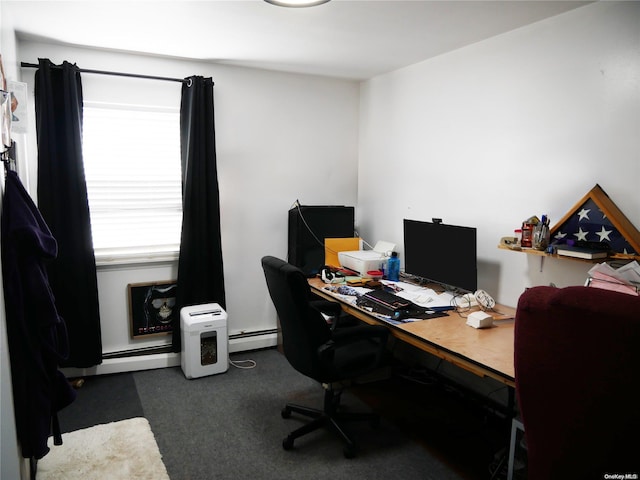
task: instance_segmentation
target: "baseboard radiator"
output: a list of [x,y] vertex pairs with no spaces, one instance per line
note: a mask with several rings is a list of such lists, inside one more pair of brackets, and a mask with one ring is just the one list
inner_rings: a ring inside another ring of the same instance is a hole
[[[171,344],[103,353],[103,362],[99,365],[87,368],[65,368],[61,370],[69,378],[74,378],[105,374],[119,373],[160,368],[180,366],[181,360],[181,354],[172,352]],[[229,353],[241,352],[273,347],[277,346],[277,339],[278,333],[277,329],[269,329],[254,331],[243,331],[229,335]]]
[[272,347],[277,346],[278,329],[267,329],[248,332],[244,331],[229,336],[229,352],[231,353]]

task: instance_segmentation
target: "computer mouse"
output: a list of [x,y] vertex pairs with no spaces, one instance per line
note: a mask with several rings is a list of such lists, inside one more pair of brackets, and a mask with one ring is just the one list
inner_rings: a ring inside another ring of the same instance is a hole
[[410,317],[410,312],[407,310],[395,310],[391,316],[392,319],[398,321],[406,319]]

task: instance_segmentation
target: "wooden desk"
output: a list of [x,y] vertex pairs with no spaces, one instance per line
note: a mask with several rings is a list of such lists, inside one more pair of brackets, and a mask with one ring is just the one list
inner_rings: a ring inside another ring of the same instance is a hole
[[[317,277],[308,281],[314,294],[326,299],[339,302],[344,311],[369,324],[381,324],[387,326],[394,337],[482,377],[489,377],[515,388],[514,371],[514,321],[515,309],[497,304],[495,310],[503,314],[494,316],[494,326],[487,329],[475,329],[466,325],[466,319],[455,312],[450,312],[447,316],[396,325],[386,322],[367,311],[344,301],[324,288],[325,284]],[[499,320],[506,317],[511,319]]]

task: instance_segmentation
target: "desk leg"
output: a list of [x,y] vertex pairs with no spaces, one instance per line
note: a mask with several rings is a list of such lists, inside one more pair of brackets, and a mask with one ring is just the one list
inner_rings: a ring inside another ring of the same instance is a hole
[[507,480],[512,480],[513,478],[514,467],[515,457],[515,451],[516,447],[517,435],[518,430],[524,431],[524,426],[520,421],[515,418],[512,419],[511,435],[509,451],[509,458],[508,465]]
[[509,386],[508,389],[508,397],[507,414],[509,418],[515,418],[516,416],[515,405],[515,388]]
[[507,408],[505,412],[506,418],[504,432],[505,436],[510,439],[506,442],[509,446],[508,450],[500,455],[500,459],[495,468],[491,477],[492,480],[499,475],[506,461],[508,465],[508,480],[512,479],[514,459],[516,433],[514,431],[516,422],[521,425],[519,421],[516,420],[515,399],[515,389],[508,385],[508,390]]

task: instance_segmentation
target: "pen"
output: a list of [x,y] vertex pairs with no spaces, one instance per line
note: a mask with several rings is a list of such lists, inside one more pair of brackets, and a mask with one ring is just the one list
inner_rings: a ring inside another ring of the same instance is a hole
[[433,312],[441,312],[446,311],[453,310],[456,308],[452,306],[443,306],[437,307],[439,306],[435,306],[433,307],[429,307],[429,310]]

